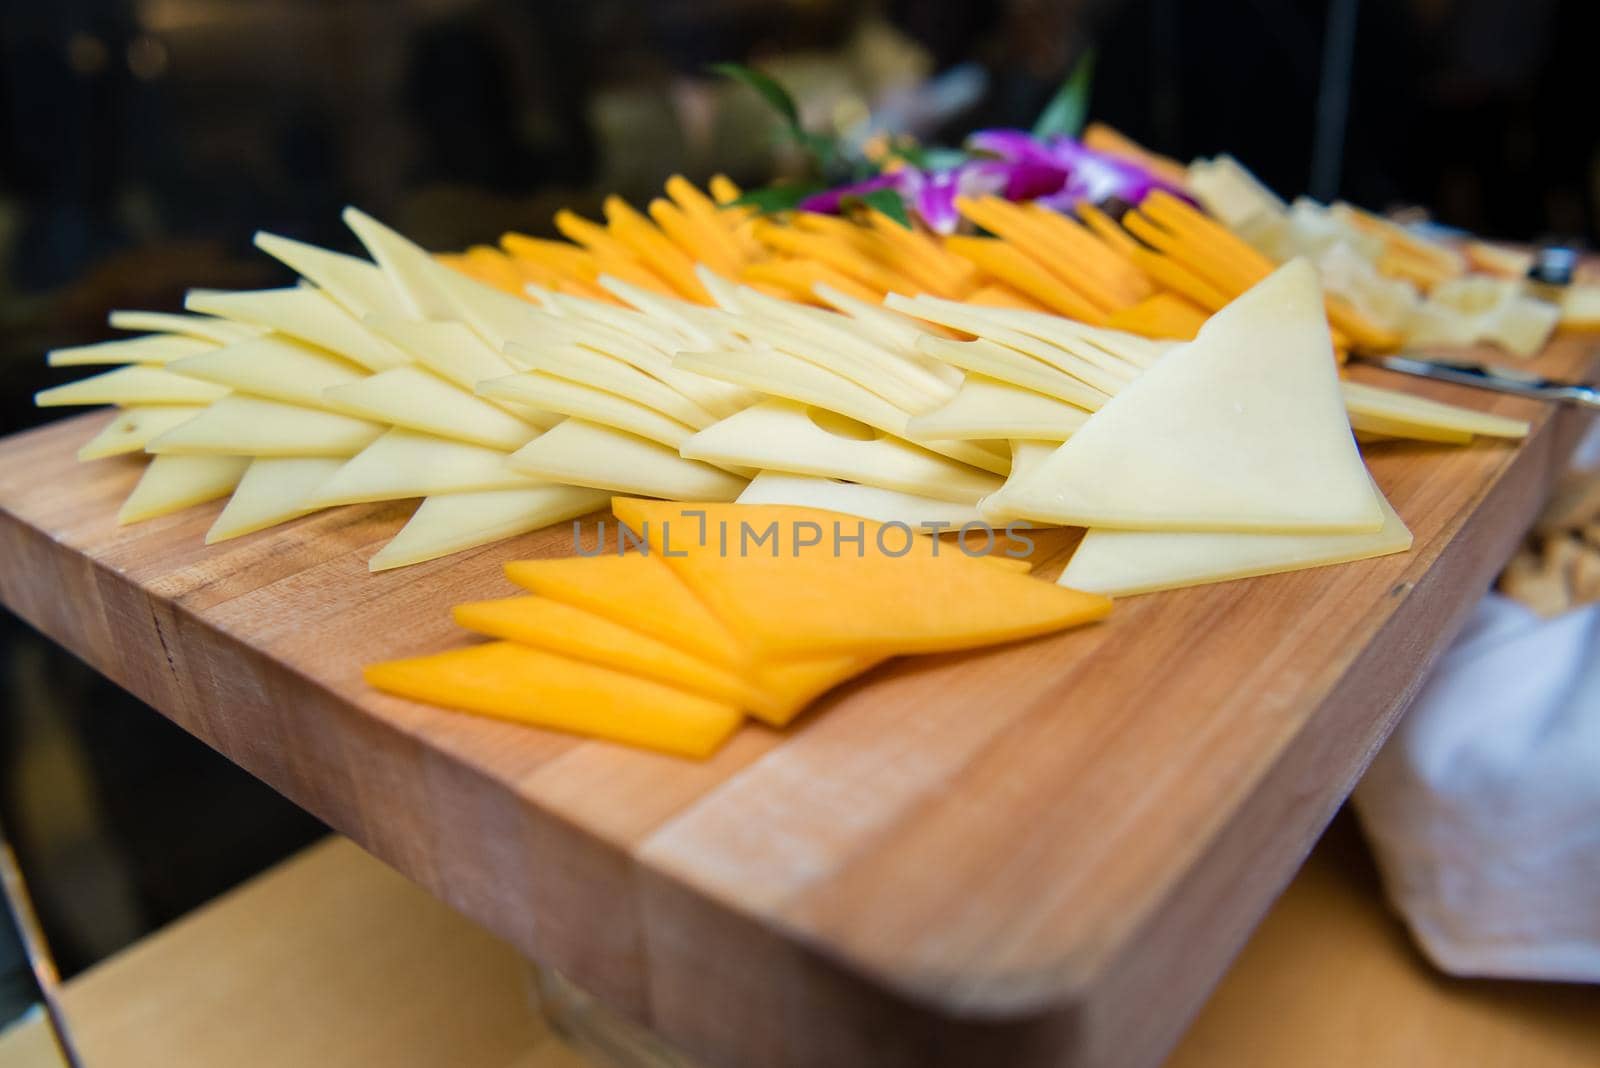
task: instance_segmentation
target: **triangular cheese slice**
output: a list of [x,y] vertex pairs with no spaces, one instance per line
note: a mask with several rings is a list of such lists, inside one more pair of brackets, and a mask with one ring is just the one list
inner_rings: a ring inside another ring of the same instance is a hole
[[594,350],[568,344],[529,346],[514,342],[507,346],[507,354],[525,369],[540,372],[616,395],[644,406],[697,430],[716,422],[717,416],[655,377],[621,360]]
[[36,393],[33,401],[40,407],[95,405],[196,405],[209,403],[225,396],[229,392],[226,388],[170,372],[160,368],[131,365],[85,378]]
[[404,367],[381,372],[356,382],[327,389],[326,398],[341,408],[368,418],[422,432],[508,451],[519,447],[535,437],[541,429],[514,416],[503,409],[448,382],[433,373],[417,367]]
[[919,348],[928,355],[968,372],[983,375],[1064,401],[1090,411],[1097,410],[1105,404],[1109,395],[1079,379],[1023,353],[981,338],[970,341],[956,341],[928,336],[919,342]]
[[311,408],[332,409],[336,407],[325,398],[323,391],[332,387],[359,381],[370,373],[343,359],[283,337],[266,336],[236,343],[176,361],[168,368],[173,372],[231,388],[236,392]]
[[156,456],[146,467],[140,479],[120,509],[117,518],[118,524],[129,524],[169,514],[225,496],[237,486],[249,464],[248,458],[231,456]]
[[47,353],[47,363],[54,367],[130,364],[165,365],[182,358],[216,349],[216,343],[196,338],[172,334],[156,334],[134,338],[118,339],[94,344],[54,349]]
[[[980,322],[1014,330],[1068,349],[1076,349],[1075,342],[1089,341],[1108,354],[1140,367],[1150,367],[1170,347],[1169,343],[1140,337],[1125,331],[1095,326],[1050,313],[1011,308],[972,305],[925,295],[914,299],[918,310],[907,308],[907,298],[892,295],[886,299],[885,304],[936,322],[943,322],[942,315],[982,316]],[[985,333],[981,325],[977,330],[968,332]]]
[[425,498],[406,526],[369,561],[369,568],[374,572],[413,564],[509,538],[597,511],[605,506],[605,493],[569,486],[542,486],[530,489],[480,491],[444,494]]
[[1360,560],[1409,550],[1413,536],[1387,500],[1379,493],[1385,520],[1377,532],[1350,534],[1275,534],[1195,533],[1091,529],[1087,532],[1059,579],[1062,586],[1119,597]]
[[651,547],[719,617],[758,651],[777,655],[833,652],[883,656],[962,649],[1024,638],[1103,618],[1112,608],[1109,599],[1064,589],[967,555],[958,547],[906,530],[835,513],[778,506],[679,504],[618,498],[611,503],[616,516],[649,539]]
[[192,418],[202,410],[203,406],[184,405],[180,406],[144,406],[128,408],[120,412],[93,438],[79,449],[77,456],[80,462],[140,451],[154,438]]
[[354,207],[346,207],[341,218],[357,236],[384,273],[414,319],[455,319],[456,315],[453,303],[444,296],[434,280],[436,264],[425,250],[396,231]]
[[473,491],[535,488],[546,483],[510,468],[508,453],[397,428],[390,430],[337,469],[309,497],[317,508]]
[[346,358],[372,371],[380,371],[407,365],[411,361],[389,342],[375,335],[324,293],[306,285],[276,289],[244,292],[190,291],[186,298],[186,307],[225,318],[260,325]]
[[379,267],[359,258],[262,231],[255,235],[254,242],[258,248],[283,263],[334,298],[349,313],[359,319],[369,314],[408,315],[409,310]]
[[1060,442],[1066,440],[1088,420],[1090,412],[1052,397],[979,374],[969,374],[953,399],[942,407],[911,418],[907,429],[915,436],[954,439],[1016,439]]
[[742,505],[776,504],[819,509],[863,517],[881,523],[902,523],[918,530],[957,529],[966,524],[983,522],[984,518],[974,505],[961,504],[832,478],[785,474],[762,470],[736,499]]
[[342,460],[331,458],[257,458],[252,461],[224,509],[206,535],[205,542],[211,544],[261,530],[305,515],[317,510],[317,506],[308,502],[309,494],[332,475],[342,464]]
[[203,315],[192,315],[134,310],[116,310],[109,313],[108,322],[113,328],[133,332],[150,332],[181,335],[220,344],[227,344],[261,334],[261,330],[253,325],[225,320]]
[[684,500],[733,500],[744,487],[746,480],[706,464],[682,458],[674,448],[615,429],[578,419],[568,419],[514,453],[510,462],[515,469],[556,482],[634,494]]
[[758,315],[733,318],[727,327],[732,335],[809,362],[832,372],[904,410],[915,412],[939,405],[953,392],[948,382],[902,360],[842,325],[851,321],[835,313],[820,313],[839,323],[787,323]]
[[694,432],[691,427],[637,402],[592,386],[540,372],[527,372],[481,382],[478,391],[484,397],[503,402],[524,404],[638,436],[674,450]]
[[441,264],[435,263],[437,284],[456,311],[455,317],[465,322],[495,349],[503,349],[510,340],[537,340],[543,333],[542,321],[548,317],[532,302],[506,293]]
[[1353,425],[1356,416],[1366,416],[1396,424],[1406,424],[1419,429],[1434,428],[1451,436],[1440,440],[1458,440],[1460,434],[1519,439],[1526,436],[1531,426],[1527,422],[1362,383],[1342,381],[1341,388]]
[[1216,314],[1193,341],[1172,351],[1110,401],[1033,473],[1002,491],[1006,507],[1025,517],[1067,525],[1156,530],[1355,533],[1380,529],[1384,515],[1357,450],[1345,412],[1316,270],[1307,262],[1293,260]]
[[385,429],[382,425],[336,413],[241,395],[227,396],[148,443],[147,450],[153,453],[261,456],[352,456],[378,438]]
[[1002,481],[993,474],[949,459],[835,413],[783,400],[770,400],[747,409],[692,436],[680,446],[680,455],[717,464],[840,479],[970,505],[998,488]]
[[518,369],[501,354],[486,343],[466,325],[458,321],[420,321],[381,316],[369,316],[363,324],[408,354],[424,367],[460,387],[472,391],[479,382],[513,373]]
[[511,642],[492,642],[426,656],[371,665],[364,670],[365,679],[375,688],[410,699],[516,722],[625,743],[690,757],[709,757],[744,721],[737,707],[653,681]]

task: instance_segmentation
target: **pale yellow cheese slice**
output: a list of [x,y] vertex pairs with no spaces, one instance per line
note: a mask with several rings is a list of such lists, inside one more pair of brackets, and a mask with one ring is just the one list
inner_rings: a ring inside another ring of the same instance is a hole
[[[1411,424],[1420,428],[1430,428],[1462,434],[1519,439],[1527,435],[1531,426],[1525,421],[1496,415],[1362,383],[1342,381],[1341,388],[1353,424],[1356,416],[1367,416],[1397,424]],[[1439,440],[1457,440],[1453,437]]]
[[146,467],[139,481],[118,512],[118,524],[129,524],[165,515],[227,495],[240,481],[249,463],[246,457],[204,455],[200,456],[156,456]]
[[1089,529],[1059,579],[1062,586],[1114,596],[1124,596],[1360,560],[1409,550],[1413,542],[1411,533],[1383,495],[1374,488],[1384,516],[1379,531],[1353,534],[1280,534],[1202,533]]
[[952,400],[942,407],[911,418],[907,428],[914,436],[956,439],[1019,439],[1060,442],[1068,438],[1088,420],[1090,412],[1054,398],[982,375],[969,374]]
[[1381,416],[1351,412],[1349,418],[1352,430],[1356,432],[1358,442],[1367,443],[1378,441],[1404,439],[1458,445],[1470,444],[1474,436],[1470,433],[1445,426],[1417,423]]
[[441,265],[435,278],[440,290],[455,309],[455,317],[465,322],[495,349],[503,349],[508,341],[540,338],[544,330],[542,322],[550,317],[528,300],[514,296]]
[[[925,310],[982,317],[976,321],[1009,328],[1065,348],[1074,349],[1076,342],[1089,341],[1108,354],[1141,367],[1149,367],[1170,347],[1170,343],[1144,338],[1121,331],[1091,325],[1053,314],[1016,309],[971,305],[929,296],[916,297],[919,306]],[[887,298],[885,303],[892,307],[906,298]]]
[[133,338],[119,339],[86,345],[53,349],[46,354],[49,366],[83,366],[124,364],[165,365],[181,358],[216,349],[216,343],[198,338],[171,334],[156,334]]
[[915,530],[958,529],[964,525],[986,521],[975,506],[895,491],[841,480],[763,471],[754,478],[736,500],[740,504],[777,504],[822,509],[862,517],[881,523],[902,523]]
[[253,240],[258,248],[287,266],[331,296],[348,312],[359,319],[369,314],[408,315],[409,309],[393,288],[387,276],[379,267],[360,258],[332,251],[260,230]]
[[323,395],[325,389],[359,381],[369,374],[367,370],[337,356],[279,335],[253,338],[180,359],[168,367],[173,372],[231,388],[236,392],[302,406],[332,410],[338,408]]
[[691,427],[632,400],[580,383],[539,372],[527,372],[479,383],[479,393],[490,398],[523,403],[635,435],[675,450],[694,432]]
[[[517,369],[506,357],[492,348],[465,324],[458,321],[414,321],[370,315],[365,321],[366,326],[392,342],[420,365],[462,389],[475,393],[479,382],[514,373]],[[489,398],[493,402],[524,421],[541,428],[548,428],[560,420],[560,414],[541,410],[525,404]]]
[[981,338],[964,342],[929,336],[918,343],[924,353],[970,373],[979,374],[1058,399],[1090,411],[1097,410],[1105,404],[1110,395],[1077,378],[1023,353]]
[[309,501],[309,494],[340,468],[344,462],[336,458],[306,457],[253,459],[223,510],[204,538],[207,545],[261,530],[311,513],[319,507]]
[[358,237],[373,259],[387,276],[395,292],[413,319],[455,319],[455,306],[440,290],[435,280],[436,272],[447,269],[436,263],[424,249],[391,228],[352,206],[346,206],[341,218]]
[[1027,518],[1078,526],[1157,530],[1355,533],[1380,529],[1384,514],[1357,450],[1345,412],[1318,278],[1311,263],[1299,259],[1282,267],[1215,315],[1190,344],[1171,352],[1114,397],[1045,462],[999,494],[1010,509]]
[[515,536],[578,517],[605,508],[609,498],[607,493],[570,486],[549,485],[528,489],[496,490],[437,495],[426,498],[401,531],[369,560],[369,569],[374,572],[418,563]]
[[[814,293],[836,310],[851,317],[866,334],[880,344],[895,348],[902,352],[915,352],[919,338],[931,333],[918,319],[845,293],[824,282],[817,282],[813,288]],[[940,365],[934,362],[929,368],[952,384],[958,384],[956,380],[936,370]]]
[[108,322],[113,328],[133,332],[148,332],[180,335],[221,344],[226,344],[260,334],[262,329],[251,324],[223,320],[209,316],[132,310],[116,310],[109,313]]
[[635,495],[680,500],[731,501],[745,488],[746,480],[707,464],[682,458],[674,448],[609,427],[574,418],[566,420],[513,454],[510,461],[514,469],[555,482]]
[[226,388],[159,368],[129,365],[35,393],[35,405],[42,407],[113,404],[121,406],[206,404],[225,396],[229,392]]
[[540,428],[420,367],[403,367],[381,372],[358,381],[328,389],[324,395],[342,409],[370,419],[426,433],[508,451],[519,447],[540,433]]
[[242,395],[224,397],[181,424],[150,441],[145,448],[155,454],[203,454],[237,456],[353,456],[380,436],[385,426],[338,413]]
[[522,367],[619,396],[695,429],[702,429],[717,421],[717,416],[658,379],[619,359],[590,349],[568,344],[530,346],[512,341],[506,350]]
[[192,405],[130,407],[123,410],[104,427],[97,435],[79,449],[77,456],[80,462],[140,451],[154,438],[193,417],[202,410],[204,406]]
[[666,352],[683,348],[686,343],[708,344],[712,337],[697,323],[693,305],[678,299],[650,292],[602,274],[597,282],[632,306],[624,307],[563,293],[548,293],[540,301],[545,308],[566,319],[597,324]]
[[775,399],[754,406],[693,435],[679,447],[682,456],[715,464],[847,480],[886,489],[970,505],[1000,487],[1001,479],[989,472],[962,464],[828,410]]
[[318,507],[422,497],[455,492],[533,488],[544,483],[509,466],[509,453],[394,427],[338,468],[309,494],[309,501]]
[[325,293],[307,285],[245,292],[222,292],[193,290],[186,296],[185,307],[231,320],[258,325],[348,358],[373,372],[407,365],[411,360],[392,344],[369,330]]
[[1044,440],[1013,439],[1009,443],[1012,462],[1011,472],[1001,489],[978,502],[977,509],[985,520],[997,526],[1022,522],[1024,517],[1007,506],[1006,488],[1020,482],[1052,456],[1058,447],[1055,442]]

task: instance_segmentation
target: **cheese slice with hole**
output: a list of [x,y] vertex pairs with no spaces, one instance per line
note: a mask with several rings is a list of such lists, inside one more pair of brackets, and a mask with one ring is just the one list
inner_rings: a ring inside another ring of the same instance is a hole
[[1060,442],[1066,440],[1088,420],[1090,412],[1051,397],[982,375],[972,374],[967,376],[956,395],[943,407],[911,418],[907,428],[914,436],[954,439],[1017,439]]
[[1407,551],[1412,546],[1412,535],[1388,501],[1378,492],[1384,517],[1379,531],[1353,534],[1245,534],[1089,529],[1058,581],[1063,586],[1117,597],[1342,563]]
[[244,456],[155,456],[146,467],[140,479],[117,513],[118,524],[129,524],[169,514],[225,496],[237,486],[250,462]]
[[693,435],[680,446],[680,455],[726,467],[730,466],[842,479],[891,490],[970,505],[1001,486],[1001,479],[991,473],[949,459],[831,411],[783,400],[770,400],[750,408]]
[[1474,435],[1520,439],[1527,435],[1531,425],[1525,421],[1478,411],[1398,391],[1351,381],[1341,381],[1341,389],[1354,426],[1355,416],[1372,417],[1394,423]]
[[307,407],[335,410],[338,406],[329,402],[323,391],[332,387],[359,381],[370,373],[351,362],[280,336],[268,336],[249,339],[178,360],[168,367],[173,372],[231,388],[235,392]]
[[341,218],[360,240],[372,258],[388,278],[396,294],[414,319],[455,319],[455,306],[440,290],[435,280],[437,271],[445,269],[435,262],[430,254],[409,239],[353,206],[346,206]]
[[329,478],[344,462],[334,457],[254,458],[223,510],[204,538],[207,545],[258,531],[309,514],[319,508],[309,500],[310,493]]
[[982,375],[1058,399],[1090,411],[1098,410],[1109,399],[1107,394],[1079,379],[1020,352],[981,338],[963,342],[929,336],[919,343],[922,351],[965,371]]
[[203,406],[191,405],[147,406],[132,407],[122,410],[93,438],[79,449],[77,457],[81,462],[141,451],[149,441],[188,420],[203,410]]
[[326,390],[325,398],[342,409],[383,423],[510,452],[537,436],[540,428],[418,366],[393,369]]
[[35,405],[42,407],[115,404],[121,406],[152,405],[205,405],[227,395],[226,388],[159,368],[129,365],[35,393]]
[[370,665],[364,671],[365,680],[378,690],[414,700],[509,721],[644,747],[682,756],[701,758],[709,756],[735,732],[744,719],[735,706],[644,678],[511,642],[490,642],[425,656]]
[[413,498],[468,491],[530,489],[547,483],[510,467],[508,453],[394,427],[341,466],[308,496],[317,508],[349,504]]
[[53,349],[46,354],[49,366],[82,366],[127,364],[166,365],[181,358],[216,349],[216,343],[198,338],[172,334],[156,334],[140,337],[113,340],[87,345]]
[[370,331],[326,294],[306,285],[277,289],[242,292],[190,291],[185,300],[186,307],[224,318],[265,327],[350,360],[372,371],[380,371],[408,365],[412,361],[389,342]]
[[966,524],[986,521],[976,506],[900,492],[836,479],[763,471],[754,478],[737,499],[740,504],[775,504],[820,509],[867,518],[879,523],[902,523],[919,530],[947,528],[956,529]]
[[746,485],[746,480],[707,464],[683,458],[675,448],[607,426],[574,418],[568,419],[527,444],[510,457],[512,468],[554,482],[631,494],[686,500],[732,501]]
[[362,259],[259,230],[253,240],[257,247],[293,270],[333,298],[349,313],[359,319],[370,314],[409,316],[409,309],[393,288],[386,274],[377,266]]
[[108,322],[113,328],[133,332],[148,332],[183,336],[220,344],[226,344],[259,335],[262,331],[259,327],[246,323],[228,321],[209,316],[132,310],[116,310],[109,313]]
[[186,421],[150,441],[145,448],[153,454],[204,454],[238,456],[352,456],[380,437],[385,426],[333,412],[241,395],[230,395],[219,400]]
[[621,360],[599,352],[573,345],[550,345],[528,346],[514,342],[507,345],[507,351],[522,367],[613,394],[643,406],[694,429],[703,429],[716,421],[717,417],[695,402],[654,377]]
[[1212,317],[1193,342],[1170,353],[1113,398],[1047,460],[999,493],[1007,508],[1027,518],[1093,528],[1205,531],[1359,533],[1381,529],[1384,515],[1354,441],[1344,407],[1318,279],[1311,263],[1298,259],[1281,268]]
[[492,490],[445,494],[427,497],[400,532],[371,558],[368,569],[375,572],[415,564],[509,538],[569,520],[606,507],[606,493],[569,486],[547,485],[528,489]]
[[977,507],[984,519],[994,525],[1022,522],[1023,517],[1011,511],[1006,505],[1005,488],[1021,481],[1055,452],[1058,446],[1055,442],[1020,439],[1009,441],[1012,454],[1012,471],[1006,482],[998,492],[979,501]]
[[694,432],[691,427],[637,402],[584,384],[540,372],[527,372],[479,383],[479,394],[493,399],[523,403],[638,436],[674,450]]

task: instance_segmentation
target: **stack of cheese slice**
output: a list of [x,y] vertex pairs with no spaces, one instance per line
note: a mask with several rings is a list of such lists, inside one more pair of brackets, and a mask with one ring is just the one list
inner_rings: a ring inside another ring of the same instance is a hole
[[1017,560],[971,556],[954,544],[833,512],[783,506],[683,505],[618,498],[612,508],[645,548],[640,552],[607,551],[603,536],[596,555],[509,563],[508,576],[533,594],[457,606],[454,617],[462,627],[496,640],[432,655],[371,665],[365,676],[378,689],[428,703],[695,757],[709,756],[749,715],[776,728],[787,725],[819,694],[895,655],[971,648],[1030,637],[1101,619],[1112,608],[1108,598],[1061,588],[1028,576]]
[[1176,348],[1106,403],[1058,449],[1016,472],[988,504],[999,513],[1089,528],[1060,581],[1076,588],[1126,594],[1371,557],[1410,548],[1410,534],[1376,488],[1362,463],[1346,415],[1316,272],[1307,262],[1292,260],[1213,317],[1192,342]]

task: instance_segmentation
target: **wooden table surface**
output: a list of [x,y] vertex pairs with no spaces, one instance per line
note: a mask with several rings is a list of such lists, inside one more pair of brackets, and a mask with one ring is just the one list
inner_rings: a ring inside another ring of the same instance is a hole
[[[441,711],[372,693],[359,680],[362,663],[455,645],[448,604],[507,593],[503,560],[568,552],[572,532],[562,527],[410,569],[370,576],[364,562],[404,516],[397,506],[341,509],[207,550],[200,542],[217,505],[118,529],[115,508],[139,472],[136,461],[74,462],[73,452],[107,417],[89,415],[0,442],[0,599],[26,619],[217,749],[467,914],[711,1065],[1155,1064],[1169,1049],[1385,737],[1431,659],[1453,634],[1529,525],[1582,425],[1577,414],[1420,382],[1408,389],[1537,422],[1527,442],[1454,448],[1391,444],[1368,450],[1375,476],[1417,536],[1413,552],[1368,562],[1125,600],[1109,623],[996,651],[894,662],[830,697],[786,735],[750,726],[713,760],[699,764]],[[1587,345],[1566,340],[1537,362],[1545,372],[1574,376],[1589,370]]]

